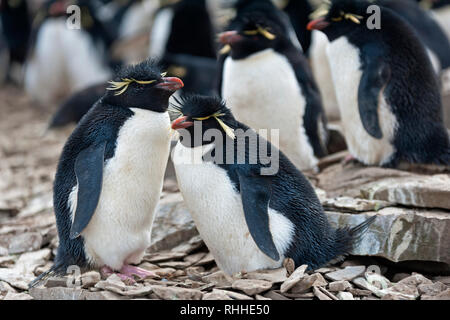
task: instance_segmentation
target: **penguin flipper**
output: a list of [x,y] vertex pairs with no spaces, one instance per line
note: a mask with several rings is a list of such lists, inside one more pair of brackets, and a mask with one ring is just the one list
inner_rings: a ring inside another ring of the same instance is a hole
[[378,109],[383,92],[390,78],[391,72],[390,68],[387,64],[374,62],[369,64],[364,68],[358,90],[358,101],[360,118],[364,128],[370,135],[377,139],[381,139],[383,135],[380,126],[378,115]]
[[92,217],[97,207],[101,192],[103,176],[103,167],[106,142],[102,143],[97,145],[93,145],[81,151],[77,157],[75,163],[75,172],[78,184],[77,205],[73,223],[70,232],[70,239],[76,239],[88,224]]
[[256,244],[261,251],[275,261],[279,260],[280,256],[275,246],[269,227],[268,205],[271,195],[271,177],[251,174],[238,173],[239,178],[240,190],[246,222],[251,235]]

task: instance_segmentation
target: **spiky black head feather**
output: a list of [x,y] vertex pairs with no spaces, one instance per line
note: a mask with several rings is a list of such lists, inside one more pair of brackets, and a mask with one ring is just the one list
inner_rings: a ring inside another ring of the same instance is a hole
[[[173,93],[183,86],[181,80],[174,78],[165,78],[165,75],[156,61],[149,59],[138,64],[127,66],[118,71],[110,85],[107,89],[108,91],[103,100],[109,104],[131,108],[140,108],[147,109],[158,112],[163,112],[167,111],[168,105],[168,100]],[[170,87],[163,85],[174,80],[179,80],[181,87],[174,86]]]
[[236,16],[230,23],[227,30],[231,30],[236,31],[241,40],[231,43],[221,38],[222,43],[230,45],[232,49],[231,56],[235,59],[244,58],[249,55],[269,48],[275,48],[289,44],[289,31],[292,27],[286,14],[280,10],[269,0],[258,1],[252,0],[243,0],[236,3]]

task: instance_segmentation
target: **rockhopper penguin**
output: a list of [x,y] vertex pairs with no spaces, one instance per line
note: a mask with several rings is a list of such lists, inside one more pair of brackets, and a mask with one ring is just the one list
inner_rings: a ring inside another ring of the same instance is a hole
[[[326,125],[319,92],[313,78],[306,59],[290,39],[288,28],[289,19],[269,1],[240,0],[237,5],[237,16],[230,24],[227,31],[220,35],[220,40],[224,46],[223,54],[219,61],[223,64],[220,69],[219,84],[221,95],[233,109],[236,118],[254,129],[279,129],[280,148],[299,169],[315,169],[317,162],[317,158],[326,155]],[[229,55],[224,52],[229,49]]]
[[49,275],[65,273],[68,266],[76,265],[83,269],[103,267],[103,271],[108,274],[117,271],[122,279],[131,281],[134,274],[143,277],[152,274],[148,271],[131,266],[140,262],[145,250],[149,245],[155,207],[159,199],[171,141],[169,113],[167,111],[169,97],[184,85],[179,78],[165,78],[158,67],[152,61],[146,61],[137,65],[128,67],[119,72],[106,93],[83,118],[65,144],[58,166],[54,184],[54,206],[60,243],[54,265],[49,271],[32,282],[32,286]]
[[403,160],[410,163],[439,164],[450,164],[450,148],[449,137],[442,119],[442,108],[438,82],[424,46],[409,24],[388,8],[380,7],[380,29],[368,29],[367,20],[372,14],[365,13],[370,2],[351,0],[337,0],[332,3],[326,16],[309,22],[308,28],[322,30],[331,42],[328,48],[328,57],[341,115],[346,141],[351,155],[365,164],[395,167]]
[[186,204],[200,234],[221,269],[228,274],[233,274],[244,270],[248,272],[259,269],[280,267],[285,257],[293,258],[296,265],[307,264],[312,270],[339,256],[347,254],[375,217],[370,218],[354,228],[335,229],[331,227],[313,188],[307,180],[285,155],[247,126],[235,120],[231,112],[218,97],[192,96],[181,100],[181,107],[177,108],[182,115],[172,123],[172,128],[180,130],[180,139],[172,153],[178,183]]

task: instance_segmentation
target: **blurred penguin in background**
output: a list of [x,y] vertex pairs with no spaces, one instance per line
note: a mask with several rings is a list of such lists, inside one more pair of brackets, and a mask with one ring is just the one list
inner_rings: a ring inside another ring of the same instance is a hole
[[2,36],[1,37],[0,44],[3,48],[2,63],[2,73],[0,77],[6,80],[12,80],[20,83],[22,80],[22,72],[20,69],[17,75],[13,69],[17,66],[21,69],[22,66],[26,59],[29,37],[30,39],[31,27],[31,21],[28,6],[26,0],[2,0],[0,3],[0,28]]
[[364,164],[389,167],[396,167],[403,162],[425,164],[450,164],[450,144],[448,132],[443,123],[442,108],[439,83],[424,45],[418,35],[408,22],[389,8],[380,7],[380,28],[368,28],[369,20],[373,15],[366,10],[373,2],[353,0],[334,0],[325,16],[309,22],[308,29],[323,30],[330,42],[327,52],[340,109],[346,142],[351,156]]
[[[52,0],[45,3],[43,7],[38,12],[34,22],[29,54],[25,74],[25,87],[28,94],[36,101],[41,104],[52,104],[71,93],[97,83],[104,82],[110,77],[111,73],[107,59],[107,50],[113,41],[112,37],[96,16],[90,2],[86,0],[79,0],[75,2],[60,0]],[[80,8],[80,29],[70,29],[67,24],[68,18],[74,13],[67,14],[67,9],[70,4],[77,4]]]
[[182,93],[191,93],[212,94],[214,91],[214,81],[217,70],[216,57],[215,28],[210,13],[211,1],[203,0],[182,0],[180,1],[169,1],[170,3],[162,7],[157,13],[154,19],[154,23],[151,34],[149,54],[151,58],[158,58],[160,62],[168,70],[168,75],[182,78],[185,84]]
[[274,0],[275,4],[277,4],[279,8],[286,12],[295,31],[295,33],[300,43],[305,54],[309,54],[309,48],[311,44],[311,31],[307,30],[306,27],[310,19],[309,17],[313,10],[311,5],[308,0]]
[[376,0],[374,3],[390,9],[395,12],[408,22],[415,30],[426,47],[436,73],[439,74],[442,69],[450,68],[450,40],[438,23],[429,12],[421,8],[416,2],[409,0]]
[[[382,6],[390,9],[402,17],[416,31],[418,36],[425,46],[429,57],[432,63],[435,72],[438,76],[442,69],[448,69],[450,61],[450,43],[443,30],[431,14],[420,7],[415,1],[407,0],[377,0],[372,2],[372,4]],[[328,38],[321,32],[312,29],[312,43],[309,56],[313,73],[318,84],[327,118],[332,121],[340,119],[340,114],[329,64],[327,57],[327,50],[329,43]],[[311,16],[312,18],[325,10],[324,6],[320,6]]]
[[317,159],[325,155],[327,137],[325,116],[322,109],[320,95],[306,60],[301,51],[293,42],[289,30],[289,19],[268,0],[240,0],[237,4],[237,15],[225,32],[220,35],[220,40],[224,47],[221,51],[220,64],[219,89],[223,98],[231,105],[236,118],[256,130],[271,129],[279,130],[279,147],[300,170],[316,169]]
[[420,0],[419,5],[426,10],[429,10],[434,18],[440,25],[443,29],[449,39],[450,39],[450,0]]

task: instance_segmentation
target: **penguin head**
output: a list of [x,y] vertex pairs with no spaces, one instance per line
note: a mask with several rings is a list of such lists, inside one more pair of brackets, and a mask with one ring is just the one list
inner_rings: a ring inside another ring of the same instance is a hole
[[173,93],[184,86],[183,82],[179,78],[173,77],[165,77],[160,68],[153,60],[147,60],[136,65],[128,66],[118,72],[113,81],[109,82],[110,86],[107,88],[107,92],[104,98],[104,102],[114,105],[130,108],[138,108],[145,109],[157,112],[166,112],[168,107],[168,100]]
[[[172,129],[177,130],[184,129],[188,134],[181,134],[180,141],[184,146],[192,147],[212,143],[209,139],[202,140],[208,130],[215,130],[222,135],[225,141],[226,137],[234,140],[234,130],[237,126],[237,122],[231,112],[223,101],[219,97],[196,95],[189,95],[176,100],[178,105],[172,105],[173,111],[179,116],[176,120],[172,122]],[[200,132],[196,127],[201,128]]]
[[310,21],[306,28],[309,30],[320,30],[326,34],[330,41],[332,41],[353,31],[358,28],[363,28],[369,31],[366,25],[367,19],[372,13],[367,13],[367,9],[372,3],[362,0],[333,0],[331,4],[321,8],[316,11],[315,15],[320,17],[314,20]]
[[236,16],[230,24],[226,31],[219,35],[219,40],[224,47],[219,53],[224,54],[230,52],[232,59],[241,59],[255,53],[266,49],[279,47],[289,42],[289,38],[284,13],[277,9],[273,3],[269,0],[256,1],[252,0],[242,0],[237,3],[236,7],[237,11]]

